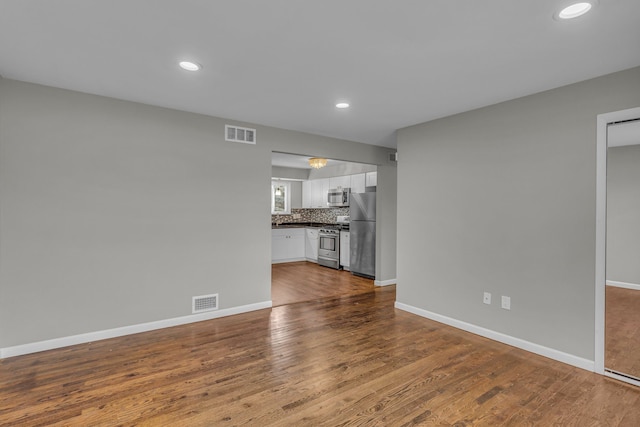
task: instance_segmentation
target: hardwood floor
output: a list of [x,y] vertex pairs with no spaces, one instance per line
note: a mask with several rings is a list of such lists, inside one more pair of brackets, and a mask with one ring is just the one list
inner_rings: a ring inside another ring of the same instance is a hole
[[2,360],[0,364],[0,426],[110,426],[114,425],[167,426],[326,426],[495,425],[640,426],[640,389],[395,309],[395,286],[390,286],[352,295],[340,295],[192,324]]
[[353,295],[361,293],[372,292],[375,286],[372,280],[354,276],[350,272],[323,267],[311,262],[301,262],[272,264],[272,302],[274,306],[303,302],[323,298],[345,295]]
[[605,307],[605,367],[640,379],[640,291],[611,286],[606,286]]

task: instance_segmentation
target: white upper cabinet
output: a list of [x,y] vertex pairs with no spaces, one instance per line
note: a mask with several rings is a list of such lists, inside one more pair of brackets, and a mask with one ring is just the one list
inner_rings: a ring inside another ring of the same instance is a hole
[[302,208],[313,208],[313,201],[312,203],[313,196],[313,181],[308,180],[302,182]]
[[365,191],[365,173],[360,173],[362,174],[351,175],[351,181],[350,186],[352,194],[353,193],[364,193]]
[[352,193],[365,193],[365,187],[373,186],[377,186],[377,172],[370,172],[337,177],[310,180],[302,182],[302,204],[303,208],[328,208],[327,197],[328,189],[346,188],[350,188]]
[[303,181],[303,195],[302,199],[303,208],[327,208],[327,197],[330,184],[330,178],[326,178],[322,179]]
[[366,174],[366,185],[367,187],[372,186],[377,186],[377,172],[369,172],[367,173]]
[[319,191],[317,193],[318,198],[316,207],[324,208],[328,207],[328,192],[330,188],[330,181],[329,177],[324,179],[315,180],[319,183],[318,184]]
[[329,188],[331,189],[335,189],[350,188],[351,186],[351,176],[347,175],[347,176],[334,177],[330,178],[330,183]]

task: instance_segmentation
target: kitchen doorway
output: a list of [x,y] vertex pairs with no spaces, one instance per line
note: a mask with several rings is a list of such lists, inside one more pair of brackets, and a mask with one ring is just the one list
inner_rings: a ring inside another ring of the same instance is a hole
[[[272,302],[274,306],[338,296],[351,295],[375,290],[373,279],[354,276],[350,272],[351,247],[349,226],[350,204],[350,195],[375,191],[377,184],[377,166],[373,165],[296,154],[272,152],[271,204],[272,234],[271,243],[272,275],[271,286]],[[327,244],[332,243],[331,252],[324,247],[320,250],[322,243]]]

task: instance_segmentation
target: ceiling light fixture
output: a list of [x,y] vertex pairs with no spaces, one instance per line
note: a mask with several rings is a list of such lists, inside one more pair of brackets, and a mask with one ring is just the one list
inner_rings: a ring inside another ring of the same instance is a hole
[[327,159],[323,158],[315,157],[309,159],[309,166],[316,169],[319,169],[326,166],[327,164]]
[[570,5],[564,8],[558,13],[557,17],[563,20],[567,20],[576,18],[585,14],[591,10],[593,6],[593,4],[589,2],[579,2]]
[[343,109],[347,108],[351,105],[348,103],[344,102],[340,102],[340,103],[335,104],[336,108]]
[[194,62],[188,61],[180,61],[179,66],[183,69],[189,71],[197,71],[201,69],[202,68],[200,64]]

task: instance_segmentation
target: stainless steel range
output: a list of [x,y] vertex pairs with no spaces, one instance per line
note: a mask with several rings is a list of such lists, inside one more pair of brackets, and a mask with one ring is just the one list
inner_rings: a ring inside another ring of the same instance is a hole
[[340,269],[340,231],[337,229],[323,228],[319,230],[318,249],[318,264],[336,269]]

